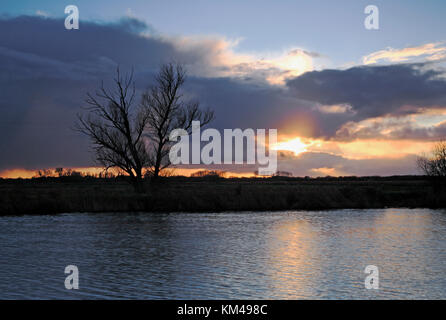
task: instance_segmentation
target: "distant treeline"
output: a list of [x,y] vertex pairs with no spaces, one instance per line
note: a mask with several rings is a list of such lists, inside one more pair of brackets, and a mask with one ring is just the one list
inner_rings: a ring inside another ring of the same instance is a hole
[[[175,181],[183,181],[186,179],[201,178],[213,180],[223,179],[238,180],[264,181],[265,179],[289,181],[310,181],[314,180],[327,181],[388,181],[415,180],[421,180],[432,179],[428,177],[420,175],[404,175],[382,176],[336,176],[312,177],[308,176],[300,177],[294,177],[291,173],[284,171],[279,171],[273,176],[261,176],[255,175],[251,177],[242,177],[230,176],[229,172],[221,170],[199,170],[193,173],[189,176],[175,175],[174,170],[170,170],[165,172],[160,178],[166,180]],[[0,178],[1,181],[14,180],[25,180],[48,181],[52,180],[69,181],[78,181],[99,179],[104,180],[117,180],[124,181],[128,178],[126,174],[112,171],[104,171],[97,173],[91,173],[78,171],[71,169],[59,168],[51,169],[39,170],[34,177],[25,179],[21,178],[12,179],[10,178]],[[143,176],[146,181],[150,180],[151,176],[149,173]]]
[[[295,182],[328,181],[334,182],[339,181],[427,181],[434,180],[430,177],[418,175],[373,176],[343,176],[335,177],[331,176],[319,177],[311,177],[307,176],[303,177],[273,176],[263,177],[259,176],[245,177],[239,177],[231,176],[227,177],[225,172],[219,172],[208,174],[204,174],[200,171],[189,176],[183,176],[179,175],[160,177],[157,185],[163,182],[205,181],[216,181],[220,180],[254,182],[281,181]],[[64,182],[101,181],[128,181],[127,175],[117,175],[112,173],[102,174],[104,173],[94,174],[80,174],[76,172],[75,174],[56,176],[52,175],[46,176],[27,178],[0,178],[0,181],[4,183],[13,183],[17,181],[23,181],[30,180],[38,182],[52,181],[55,182],[59,181]],[[147,176],[142,180],[149,182],[151,176]]]

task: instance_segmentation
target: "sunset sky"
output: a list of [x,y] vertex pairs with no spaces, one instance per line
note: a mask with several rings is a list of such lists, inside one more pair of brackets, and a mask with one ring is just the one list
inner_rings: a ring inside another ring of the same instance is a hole
[[[439,0],[415,1],[404,0],[288,1],[136,1],[62,1],[2,0],[0,13],[0,177],[31,176],[34,170],[58,167],[87,168],[95,166],[87,139],[72,130],[77,113],[82,109],[87,91],[94,92],[102,80],[109,82],[117,65],[126,70],[134,69],[137,89],[142,90],[151,84],[152,77],[161,63],[174,60],[186,64],[189,76],[185,91],[188,96],[215,110],[214,128],[278,128],[279,170],[290,172],[297,176],[382,175],[418,174],[415,161],[417,156],[429,150],[433,142],[446,137],[446,2]],[[80,13],[80,30],[64,29],[64,7],[69,4],[77,5]],[[367,30],[364,26],[364,8],[370,4],[377,5],[380,15],[380,30]],[[241,173],[252,173],[254,169],[247,166],[224,168],[220,169]]]

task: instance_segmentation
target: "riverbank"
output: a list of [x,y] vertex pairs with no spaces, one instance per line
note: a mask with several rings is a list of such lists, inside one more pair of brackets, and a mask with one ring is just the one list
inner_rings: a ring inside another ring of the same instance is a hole
[[77,212],[206,212],[239,211],[311,210],[397,207],[420,208],[446,208],[446,189],[435,186],[425,178],[416,176],[402,177],[372,177],[320,178],[316,179],[306,178],[249,178],[217,179],[177,177],[165,178],[155,185],[147,185],[147,194],[136,194],[127,182],[119,179],[78,179],[56,178],[34,179],[0,179],[0,215],[45,214]]

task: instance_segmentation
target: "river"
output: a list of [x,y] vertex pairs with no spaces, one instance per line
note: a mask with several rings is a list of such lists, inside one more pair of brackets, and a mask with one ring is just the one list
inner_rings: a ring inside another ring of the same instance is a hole
[[[179,213],[161,214],[139,213],[82,213],[53,215],[0,217],[0,298],[9,299],[261,299],[446,299],[446,211],[422,209],[384,209],[380,210],[354,210],[222,213]],[[64,271],[67,265],[76,265],[79,271],[79,289],[67,290],[64,285],[66,275]],[[379,289],[366,289],[364,283],[367,275],[364,271],[367,265],[375,265],[379,271]]]

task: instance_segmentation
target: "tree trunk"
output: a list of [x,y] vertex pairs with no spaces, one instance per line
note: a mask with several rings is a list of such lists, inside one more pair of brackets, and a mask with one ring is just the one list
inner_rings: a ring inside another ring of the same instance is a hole
[[161,164],[161,153],[162,147],[161,143],[158,147],[157,152],[155,166],[154,165],[153,180],[156,181],[157,181],[159,177]]
[[153,176],[153,179],[156,180],[159,178],[159,170],[160,172],[159,167],[159,165],[156,165],[155,168]]
[[136,170],[136,174],[133,178],[133,184],[136,192],[139,193],[145,193],[146,190],[145,189],[144,182],[142,176],[142,171],[143,170],[140,169]]

